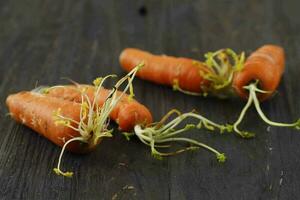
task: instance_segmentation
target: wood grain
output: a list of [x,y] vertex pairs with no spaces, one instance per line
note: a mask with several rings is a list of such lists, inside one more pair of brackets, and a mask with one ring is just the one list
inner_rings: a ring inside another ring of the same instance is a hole
[[[244,50],[248,53],[265,43],[281,44],[285,49],[287,56],[287,67],[277,95],[271,100],[263,104],[263,109],[270,118],[281,121],[292,121],[300,116],[300,88],[298,83],[300,71],[300,41],[299,2],[294,1],[268,0],[263,1],[255,0],[248,1],[230,0],[204,0],[200,1],[186,0],[145,1],[89,0],[40,1],[36,0],[27,1],[3,0],[0,4],[0,101],[0,193],[0,199],[252,199],[299,199],[300,175],[300,136],[298,131],[272,127],[268,133],[266,127],[258,118],[253,110],[249,112],[243,127],[256,132],[258,136],[252,140],[246,140],[230,135],[209,134],[205,132],[191,131],[190,136],[209,144],[225,152],[229,160],[223,165],[218,164],[210,153],[203,150],[184,154],[159,161],[151,157],[149,149],[136,139],[127,142],[116,130],[114,138],[104,140],[96,151],[88,155],[80,156],[67,153],[63,161],[63,166],[76,172],[75,178],[71,179],[56,176],[52,170],[56,163],[60,149],[28,128],[18,124],[4,115],[8,112],[4,103],[7,95],[14,92],[31,89],[37,85],[51,85],[65,82],[61,77],[68,77],[79,82],[88,83],[98,76],[114,73],[124,75],[118,63],[118,55],[124,47],[137,47],[156,53],[185,56],[202,60],[204,52],[229,47],[239,51]],[[136,98],[151,109],[157,121],[171,108],[177,108],[184,112],[195,109],[212,119],[222,122],[232,122],[237,116],[244,103],[238,99],[222,100],[187,96],[173,91],[169,88],[136,79],[135,84]]]

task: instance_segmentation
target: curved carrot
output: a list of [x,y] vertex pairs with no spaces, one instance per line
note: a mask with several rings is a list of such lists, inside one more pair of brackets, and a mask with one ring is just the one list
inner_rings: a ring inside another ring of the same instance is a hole
[[300,130],[300,120],[293,123],[282,123],[274,122],[268,119],[261,110],[259,102],[268,99],[275,91],[279,83],[285,67],[285,58],[284,51],[281,47],[274,45],[265,45],[250,55],[248,59],[244,62],[245,57],[243,53],[237,54],[230,49],[222,49],[215,52],[209,52],[204,55],[206,59],[204,63],[186,58],[177,58],[169,56],[163,56],[153,55],[147,52],[141,50],[129,48],[123,50],[119,58],[121,66],[128,72],[134,65],[140,62],[145,62],[145,67],[137,74],[140,78],[166,85],[173,85],[173,89],[177,89],[184,93],[194,95],[208,94],[220,97],[237,96],[249,99],[246,105],[243,109],[238,119],[233,125],[233,130],[243,137],[254,137],[253,133],[241,131],[237,128],[249,107],[253,104],[263,121],[272,126],[292,127]]
[[[129,131],[133,129],[135,125],[146,125],[152,123],[153,119],[150,111],[146,107],[130,97],[124,93],[120,100],[115,106],[110,114],[110,118],[114,120],[119,126],[119,129],[123,131]],[[82,93],[79,91],[83,91],[89,98],[92,103],[94,101],[95,87],[88,85],[76,85],[78,86],[70,85],[66,85],[64,86],[54,87],[47,89],[46,95],[52,97],[56,97],[75,102],[80,103],[82,102],[82,97],[81,99]],[[112,91],[104,88],[101,88],[98,95],[97,100],[98,106],[102,106],[105,101],[111,92]],[[118,90],[117,95],[119,96],[123,93]]]
[[198,93],[203,92],[203,86],[207,87],[210,82],[204,79],[204,74],[210,70],[202,63],[189,58],[175,57],[163,55],[154,55],[148,52],[137,49],[132,48],[128,48],[124,49],[120,55],[119,60],[122,67],[125,71],[129,71],[135,66],[140,63],[143,62],[145,66],[137,73],[137,76],[143,79],[155,82],[156,83],[171,86],[178,84],[180,88],[187,91],[194,92]]
[[259,100],[261,101],[265,100],[271,96],[279,85],[281,77],[283,73],[285,65],[285,58],[284,51],[281,47],[273,45],[265,45],[260,48],[252,53],[247,59],[242,70],[238,72],[236,72],[234,77],[232,86],[235,90],[238,95],[243,98],[248,98],[248,93],[244,87],[248,85],[252,82],[258,80],[259,88],[267,92],[268,93],[259,94]]
[[[75,121],[79,121],[80,111],[80,105],[77,103],[71,103],[62,99],[47,96],[32,92],[19,92],[19,93],[10,95],[7,97],[6,102],[10,113],[13,118],[17,121],[29,127],[45,137],[57,145],[61,147],[65,144],[65,142],[75,137],[80,136],[79,132],[72,129],[61,124],[56,123],[53,117],[53,113],[59,109],[60,109],[61,114]],[[85,143],[78,142],[74,142],[66,147],[69,151],[77,153],[84,153],[90,151],[93,147]]]

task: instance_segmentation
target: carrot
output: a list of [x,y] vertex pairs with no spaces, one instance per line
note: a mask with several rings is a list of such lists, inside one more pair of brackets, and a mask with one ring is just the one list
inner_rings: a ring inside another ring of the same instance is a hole
[[89,125],[85,124],[85,121],[91,121],[91,119],[87,120],[82,114],[82,107],[79,103],[71,102],[58,98],[50,97],[33,92],[28,92],[24,91],[8,96],[6,101],[10,114],[16,121],[20,122],[34,130],[54,143],[62,148],[57,168],[53,168],[57,174],[72,178],[73,172],[64,172],[59,168],[63,153],[66,150],[76,153],[86,153],[94,149],[100,142],[103,137],[111,137],[110,131],[108,131],[105,126],[99,134],[91,134],[90,129],[94,129],[96,128],[95,124]]
[[123,50],[119,58],[122,68],[127,71],[131,69],[137,62],[145,62],[145,67],[136,75],[143,79],[152,81],[156,83],[167,85],[173,85],[173,89],[178,90],[184,93],[192,95],[204,95],[208,94],[220,97],[237,96],[248,99],[247,103],[236,122],[233,125],[234,131],[243,137],[249,138],[254,136],[254,134],[246,131],[240,131],[237,127],[241,122],[248,109],[253,103],[261,119],[271,126],[277,126],[292,127],[300,130],[300,120],[293,123],[280,123],[274,122],[268,119],[261,110],[259,101],[263,101],[271,97],[278,86],[285,67],[285,60],[284,51],[281,47],[273,45],[264,45],[249,56],[244,63],[245,58],[244,53],[237,54],[230,49],[222,49],[215,52],[209,52],[205,54],[205,62],[196,61],[188,58],[178,58],[162,55],[164,56],[153,55],[147,52],[141,50],[129,48]]
[[[70,177],[73,175],[73,172],[64,172],[60,169],[60,165],[64,151],[67,150],[77,153],[85,153],[95,148],[104,137],[111,137],[112,130],[108,129],[109,118],[108,118],[113,109],[123,96],[124,93],[132,87],[132,81],[136,73],[142,65],[135,68],[124,77],[117,82],[114,89],[109,92],[101,106],[98,106],[98,102],[96,101],[91,102],[88,96],[83,91],[81,94],[81,103],[74,102],[60,98],[48,96],[39,92],[39,90],[34,90],[30,92],[22,92],[9,96],[6,101],[10,114],[13,118],[36,131],[50,140],[62,148],[59,158],[57,167],[53,170],[59,175]],[[98,97],[104,81],[111,76],[105,76],[107,77],[95,79],[94,97]],[[117,89],[127,80],[128,84],[122,94],[117,94]]]
[[[117,91],[117,96],[122,96],[119,102],[115,106],[110,114],[110,118],[114,120],[119,125],[119,129],[123,131],[129,131],[133,129],[136,124],[145,125],[152,123],[153,120],[150,111],[146,107],[135,100],[129,96],[125,94],[122,95],[123,92]],[[80,103],[82,102],[81,91],[85,91],[84,92],[92,103],[94,101],[95,87],[90,85],[81,85],[66,85],[57,87],[43,88],[43,91],[47,90],[46,95],[52,97],[56,97],[64,99],[70,101]],[[112,90],[104,89],[106,88],[101,88],[98,95],[97,100],[98,106],[102,106]]]
[[[53,97],[49,97],[33,92],[24,91],[15,94],[9,95],[6,100],[7,105],[12,117],[17,121],[21,123],[26,125],[51,141],[62,148],[65,142],[71,139],[80,135],[79,132],[71,128],[58,123],[55,120],[52,116],[55,111],[60,110],[60,113],[67,118],[72,119],[70,125],[73,126],[75,125],[73,121],[79,121],[80,111],[80,104],[76,103],[71,103],[67,101],[57,98]],[[77,153],[84,153],[90,150],[91,146],[79,142],[75,142],[67,146],[67,150]]]
[[281,47],[273,45],[265,45],[260,48],[252,53],[247,59],[242,70],[238,72],[236,72],[233,81],[233,87],[238,95],[243,98],[248,98],[248,93],[244,87],[257,80],[259,81],[259,88],[262,90],[268,91],[267,93],[263,93],[259,95],[260,102],[269,98],[270,98],[275,91],[279,84],[285,67],[285,58],[284,51]]
[[204,75],[209,69],[202,63],[189,58],[178,58],[170,56],[162,55],[154,55],[144,51],[137,49],[132,48],[128,48],[123,50],[119,58],[121,65],[125,71],[130,71],[133,67],[139,63],[144,62],[145,66],[137,73],[137,76],[143,79],[155,82],[155,83],[172,86],[178,86],[184,90],[191,92],[198,93],[202,92],[204,88],[209,82],[204,79]]
[[267,124],[271,126],[285,127],[289,127],[294,128],[300,130],[300,119],[292,123],[288,123],[274,122],[267,118],[261,109],[260,102],[269,99],[273,95],[277,88],[280,82],[285,66],[285,59],[284,50],[280,46],[272,45],[265,45],[255,51],[249,56],[244,64],[243,69],[235,73],[233,80],[232,86],[236,92],[241,98],[248,99],[245,106],[241,112],[237,121],[233,124],[233,128],[235,132],[239,134],[243,137],[251,137],[255,134],[245,131],[240,131],[237,127],[241,122],[244,117],[246,112],[251,105],[254,104],[256,110],[262,120]]

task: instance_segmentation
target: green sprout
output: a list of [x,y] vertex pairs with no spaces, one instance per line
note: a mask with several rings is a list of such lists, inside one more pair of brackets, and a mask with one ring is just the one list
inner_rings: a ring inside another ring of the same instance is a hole
[[[141,142],[151,147],[151,152],[152,156],[158,159],[161,159],[165,156],[170,156],[178,154],[187,151],[199,149],[201,147],[206,149],[214,153],[216,157],[219,162],[223,162],[227,159],[224,154],[209,146],[205,144],[189,138],[183,137],[178,137],[178,135],[191,129],[196,129],[204,128],[210,131],[219,130],[221,134],[225,131],[229,132],[233,130],[231,125],[222,125],[215,123],[200,115],[193,112],[183,113],[182,115],[177,109],[173,109],[164,116],[160,122],[149,125],[145,127],[138,125],[134,126],[134,134],[139,138]],[[182,142],[187,143],[191,145],[190,147],[182,148],[176,151],[170,152],[162,152],[158,151],[158,148],[165,148],[170,147],[171,142]],[[190,118],[199,120],[199,122],[197,125],[193,124],[187,124],[182,128],[177,128],[184,120]],[[166,123],[165,122],[170,118],[172,114],[177,114],[178,116]],[[125,136],[129,135],[125,132]]]
[[[178,78],[173,80],[173,90],[179,91],[186,94],[190,95],[199,96],[207,96],[208,94],[213,96],[217,96],[221,98],[225,98],[233,95],[232,87],[231,87],[233,79],[234,73],[243,69],[245,60],[245,56],[244,52],[238,54],[231,49],[227,48],[228,49],[221,49],[215,52],[209,52],[204,55],[206,59],[204,63],[209,70],[205,71],[199,70],[200,75],[206,80],[210,82],[208,85],[201,85],[201,93],[187,91],[181,88]],[[193,63],[196,66],[202,66],[203,63],[195,60]]]
[[262,90],[257,87],[258,81],[256,81],[256,82],[244,87],[245,90],[246,88],[249,92],[249,95],[248,100],[246,104],[242,110],[237,120],[233,125],[234,132],[235,132],[244,138],[250,138],[255,136],[255,134],[250,132],[244,131],[239,131],[238,126],[242,121],[246,113],[250,106],[254,104],[256,110],[258,114],[265,123],[271,126],[296,128],[294,129],[300,130],[300,119],[293,123],[284,123],[276,122],[272,121],[266,117],[262,110],[260,106],[260,103],[257,97],[257,93],[268,93],[268,91],[266,91]]
[[[91,98],[86,94],[86,89],[81,88],[85,86],[76,85],[79,87],[73,87],[81,93],[80,113],[80,117],[79,121],[67,117],[61,114],[61,108],[53,112],[53,120],[57,126],[62,125],[74,130],[80,133],[80,136],[71,139],[65,142],[63,146],[59,157],[57,167],[53,169],[56,174],[61,175],[68,177],[72,177],[73,172],[63,172],[60,167],[62,158],[67,145],[72,142],[77,141],[89,144],[91,147],[98,145],[100,141],[103,137],[112,137],[112,129],[108,129],[109,121],[109,115],[125,93],[129,90],[131,97],[133,97],[132,82],[137,72],[144,64],[142,63],[137,66],[125,76],[118,81],[113,88],[109,93],[103,105],[101,106],[98,105],[97,97],[100,95],[100,90],[105,82],[108,78],[115,77],[115,75],[110,75],[103,77],[98,78],[93,81],[94,87],[94,100],[89,99]],[[124,82],[128,82],[125,88],[121,93],[117,92],[117,91]],[[64,87],[62,86],[55,86],[44,90],[40,88],[36,90],[42,93],[46,91],[48,93],[51,88],[58,87]]]

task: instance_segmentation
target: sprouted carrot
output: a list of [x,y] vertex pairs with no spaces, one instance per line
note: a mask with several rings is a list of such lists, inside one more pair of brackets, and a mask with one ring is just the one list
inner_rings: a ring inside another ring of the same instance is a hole
[[[125,92],[131,88],[133,79],[136,73],[142,66],[142,64],[136,67],[124,77],[117,82],[113,90],[111,90],[102,106],[99,106],[97,101],[91,102],[88,96],[82,90],[81,99],[82,97],[81,103],[72,102],[62,99],[54,97],[50,97],[33,91],[29,92],[21,92],[9,96],[6,101],[10,114],[13,118],[36,131],[56,144],[62,147],[57,166],[54,170],[58,175],[62,175],[68,177],[72,177],[73,173],[68,171],[64,172],[61,170],[60,166],[63,154],[66,149],[78,153],[84,153],[95,148],[99,143],[103,137],[111,137],[112,130],[108,130],[109,116],[115,106],[120,100]],[[110,75],[96,80],[94,96],[98,96],[104,82]],[[121,94],[118,95],[116,91],[125,81],[129,82]]]
[[244,116],[248,108],[254,103],[255,108],[257,112],[263,121],[267,124],[271,126],[285,127],[289,127],[294,128],[300,130],[300,119],[293,123],[282,123],[274,122],[268,119],[265,115],[261,109],[260,105],[260,101],[263,101],[271,97],[274,93],[280,82],[285,66],[285,58],[284,51],[281,47],[273,45],[265,45],[260,48],[251,54],[246,61],[242,70],[236,73],[234,77],[232,86],[235,90],[238,95],[242,98],[248,98],[247,103],[243,109],[238,119],[234,124],[234,131],[244,137],[250,137],[254,134],[246,131],[241,131],[237,128]]
[[241,122],[247,110],[253,103],[258,113],[264,122],[272,126],[293,127],[300,130],[300,120],[290,124],[273,122],[264,115],[260,107],[260,102],[270,98],[276,90],[280,81],[284,68],[285,63],[284,52],[281,47],[273,45],[264,45],[249,56],[245,62],[245,53],[238,54],[230,49],[222,49],[215,52],[209,52],[205,55],[206,61],[202,62],[187,58],[179,58],[162,55],[155,55],[138,49],[128,48],[124,50],[120,55],[120,63],[124,70],[128,71],[132,69],[137,62],[145,62],[145,67],[136,75],[143,79],[152,81],[156,83],[172,86],[174,90],[177,90],[190,95],[212,95],[220,97],[240,96],[242,98],[248,98],[248,102],[242,111],[239,117],[233,126],[234,132],[245,138],[250,138],[254,136],[254,132],[240,131],[237,127]]

